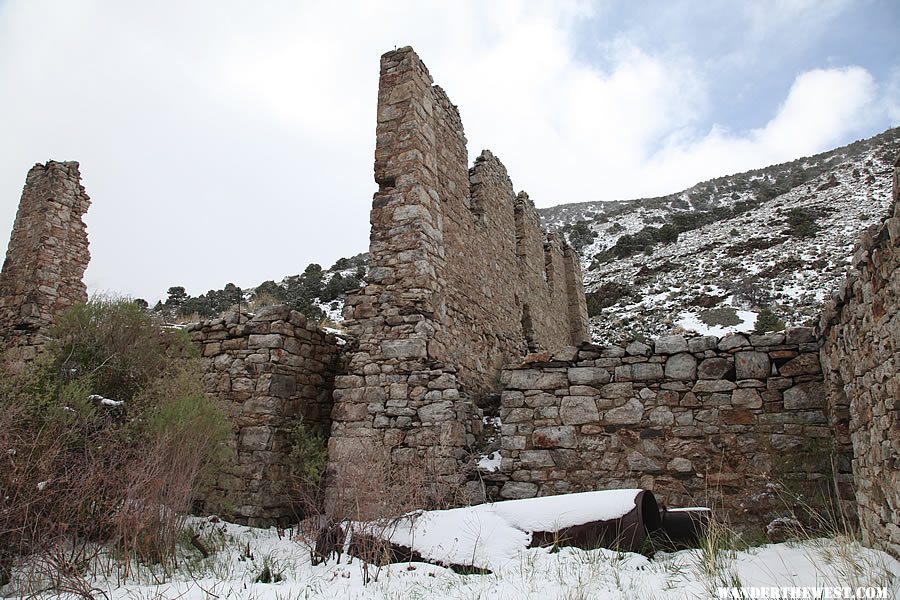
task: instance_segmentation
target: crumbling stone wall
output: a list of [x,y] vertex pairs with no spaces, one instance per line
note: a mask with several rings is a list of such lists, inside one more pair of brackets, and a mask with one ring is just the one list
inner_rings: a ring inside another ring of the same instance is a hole
[[200,346],[205,369],[204,384],[207,392],[220,400],[220,405],[233,422],[234,436],[229,445],[236,458],[230,469],[219,475],[212,489],[205,494],[202,509],[250,525],[267,525],[295,517],[283,483],[291,446],[290,433],[301,419],[308,432],[327,438],[330,430],[334,375],[340,362],[338,338],[321,330],[301,314],[284,305],[261,308],[251,319],[247,314],[229,313],[226,317],[192,325],[188,328],[193,341]]
[[504,166],[488,151],[484,151],[471,169],[467,169],[466,141],[458,111],[441,88],[434,86],[425,66],[411,48],[402,48],[382,56],[376,131],[375,178],[378,187],[371,210],[370,269],[365,287],[346,299],[345,324],[358,343],[349,359],[348,374],[337,378],[329,463],[334,467],[370,454],[372,447],[386,448],[394,465],[426,460],[437,478],[457,479],[480,423],[473,400],[497,390],[500,368],[511,357],[523,355],[528,347],[557,348],[587,339],[587,316],[578,262],[573,252],[540,230],[534,208],[524,194],[516,197]]
[[829,402],[838,422],[844,443],[851,442],[853,451],[853,471],[859,517],[865,543],[900,557],[900,158],[893,170],[893,213],[878,226],[865,233],[854,254],[851,269],[836,296],[825,306],[819,326],[823,340],[822,355]]
[[[816,339],[811,328],[797,328],[769,335],[730,335],[723,338],[668,336],[649,344],[634,341],[625,348],[588,345],[564,349],[547,362],[529,362],[503,370],[501,402],[501,471],[489,476],[494,497],[515,498],[599,489],[637,487],[649,489],[671,506],[711,505],[725,510],[734,525],[765,525],[772,516],[785,514],[785,502],[791,493],[805,493],[808,500],[832,489],[833,432],[829,425]],[[842,456],[837,476],[850,498],[849,457]]]
[[86,289],[82,279],[90,258],[86,228],[82,218],[91,202],[82,185],[78,162],[49,161],[44,164],[37,164],[28,172],[0,277],[0,332],[5,346],[12,349],[12,361],[31,360],[43,342],[42,334],[62,312],[74,304],[88,300]]

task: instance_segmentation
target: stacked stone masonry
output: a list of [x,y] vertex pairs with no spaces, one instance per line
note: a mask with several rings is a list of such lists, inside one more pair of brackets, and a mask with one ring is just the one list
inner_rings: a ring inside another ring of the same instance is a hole
[[[501,400],[501,471],[490,476],[490,495],[501,498],[518,498],[607,488],[640,487],[651,490],[670,506],[712,505],[724,509],[732,524],[747,528],[766,524],[772,516],[785,514],[791,493],[804,493],[808,499],[833,488],[832,466],[833,446],[819,361],[819,345],[810,328],[798,328],[767,335],[730,335],[723,338],[668,336],[649,344],[634,341],[625,348],[585,345],[564,349],[545,362],[527,362],[504,370]],[[846,496],[851,496],[848,456],[838,456],[839,478]]]
[[466,142],[459,113],[442,89],[433,85],[429,72],[410,47],[382,56],[376,132],[375,179],[379,187],[371,209],[370,269],[365,287],[346,299],[345,324],[358,343],[350,354],[347,374],[336,379],[334,419],[329,449],[331,465],[343,464],[360,456],[369,456],[373,445],[385,450],[395,465],[426,461],[440,478],[458,479],[481,422],[473,400],[497,392],[501,365],[531,349],[554,349],[587,340],[587,316],[578,257],[569,247],[541,230],[533,204],[524,192],[516,196],[504,166],[487,150],[468,169]]
[[900,158],[893,169],[893,203],[891,213],[882,223],[865,234],[856,249],[850,271],[836,295],[826,306],[821,317],[819,328],[823,339],[822,358],[829,403],[840,424],[839,434],[843,442],[852,444],[854,477],[859,518],[865,543],[900,557]]
[[230,313],[227,317],[189,326],[191,338],[200,347],[204,366],[204,385],[207,392],[217,398],[233,424],[234,436],[229,445],[235,456],[232,468],[219,475],[212,489],[204,495],[203,511],[222,515],[239,522],[254,525],[265,525],[290,519],[296,515],[284,486],[287,461],[290,453],[292,429],[301,421],[308,432],[327,438],[331,426],[332,392],[335,373],[340,367],[339,339],[321,330],[301,314],[283,305],[261,308],[251,319],[246,314]]
[[[427,467],[436,482],[459,483],[470,469],[483,406],[500,393],[501,471],[485,475],[488,497],[513,498],[625,486],[652,489],[669,505],[711,505],[725,510],[734,525],[755,526],[785,511],[784,500],[797,492],[814,499],[837,487],[850,512],[857,512],[866,543],[900,557],[900,228],[900,162],[894,167],[893,213],[863,236],[844,284],[824,309],[817,331],[801,328],[760,336],[694,337],[668,336],[652,343],[603,348],[588,344],[587,316],[578,256],[557,237],[543,232],[528,194],[516,194],[503,164],[486,149],[468,169],[466,141],[458,111],[409,47],[382,56],[376,131],[375,180],[379,187],[371,208],[370,270],[365,286],[346,299],[345,323],[352,336],[346,345],[286,307],[273,307],[190,326],[190,334],[203,352],[206,391],[217,396],[233,422],[235,462],[205,497],[203,509],[259,526],[293,516],[284,485],[292,431],[301,417],[309,431],[329,435],[329,495],[340,494],[334,474],[355,460],[366,466],[382,451],[393,465]],[[0,278],[0,337],[14,365],[33,358],[45,340],[47,330],[65,309],[88,298],[82,278],[90,257],[83,216],[91,203],[81,184],[78,163],[50,161],[29,171]],[[530,352],[523,364],[502,368]]]
[[34,165],[27,176],[0,277],[0,332],[5,346],[11,353],[6,357],[15,363],[32,359],[42,343],[47,328],[70,306],[87,300],[86,287],[82,280],[90,258],[86,228],[81,218],[89,208],[90,200],[83,187],[77,162],[50,162]]

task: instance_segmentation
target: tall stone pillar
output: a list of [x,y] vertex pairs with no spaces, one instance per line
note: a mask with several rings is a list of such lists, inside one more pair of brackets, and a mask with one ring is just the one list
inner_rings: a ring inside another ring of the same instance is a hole
[[26,361],[32,359],[43,342],[43,334],[59,315],[72,305],[88,299],[83,277],[90,258],[86,228],[82,218],[91,202],[82,185],[78,163],[50,161],[44,164],[36,164],[28,173],[0,277],[0,333],[5,347],[13,351],[13,361]]

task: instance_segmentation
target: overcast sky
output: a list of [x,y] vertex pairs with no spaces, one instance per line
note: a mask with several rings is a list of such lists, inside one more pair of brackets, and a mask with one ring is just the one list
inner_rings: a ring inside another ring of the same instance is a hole
[[507,165],[517,191],[524,188],[540,207],[572,202],[630,198],[671,193],[703,180],[808,155],[872,135],[900,123],[900,8],[898,0],[691,0],[566,2],[540,1],[226,2],[222,0],[172,2],[0,0],[0,237],[7,241],[27,169],[45,160],[78,160],[92,206],[86,217],[93,259],[85,277],[90,290],[122,293],[156,302],[174,284],[195,295],[231,282],[243,287],[301,272],[310,261],[328,267],[338,258],[368,250],[379,55],[392,48],[411,44],[461,111],[472,158],[488,147]]

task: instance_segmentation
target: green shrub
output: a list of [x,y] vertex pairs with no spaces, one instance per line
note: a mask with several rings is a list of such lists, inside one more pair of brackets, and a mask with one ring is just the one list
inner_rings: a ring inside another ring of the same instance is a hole
[[740,324],[743,321],[737,316],[736,309],[729,307],[722,307],[701,311],[698,316],[701,321],[707,325],[712,326],[731,326]]
[[178,330],[162,330],[155,320],[133,302],[104,298],[96,298],[87,303],[77,305],[68,310],[49,331],[51,340],[47,347],[54,375],[68,381],[89,377],[93,386],[93,393],[118,400],[131,400],[143,386],[161,377],[181,359],[196,357],[198,353],[185,332]]
[[562,230],[567,236],[569,243],[579,252],[585,247],[592,243],[594,239],[599,235],[590,228],[587,221],[578,221],[577,223],[564,226]]
[[324,476],[327,462],[327,451],[324,439],[321,435],[310,431],[301,420],[294,428],[291,433],[291,450],[289,456],[290,471],[291,475],[309,483],[319,484]]
[[312,431],[300,420],[291,432],[290,439],[291,448],[288,458],[288,475],[286,484],[288,493],[298,517],[303,517],[321,512],[323,499],[322,495],[327,463],[327,449],[324,437],[318,433]]
[[788,213],[788,228],[787,233],[796,237],[812,237],[819,231],[819,227],[816,221],[816,216],[811,212],[802,208],[793,208]]
[[785,324],[769,307],[763,307],[759,312],[756,320],[754,332],[758,334],[763,334],[769,332],[784,330]]
[[231,428],[226,418],[203,390],[198,355],[184,331],[161,329],[151,316],[129,300],[97,299],[70,309],[49,332],[54,337],[39,359],[19,374],[0,373],[0,446],[7,450],[0,480],[0,574],[6,557],[39,553],[63,541],[86,553],[89,540],[113,544],[121,550],[149,561],[167,561],[173,556],[178,530],[202,483],[224,457],[223,443]]

